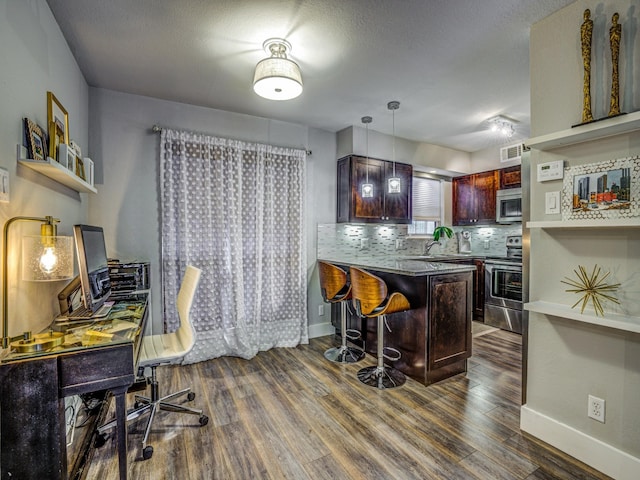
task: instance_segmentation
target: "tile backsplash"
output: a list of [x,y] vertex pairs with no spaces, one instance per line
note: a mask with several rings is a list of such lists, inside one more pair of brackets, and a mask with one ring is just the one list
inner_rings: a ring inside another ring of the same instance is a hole
[[[420,255],[424,253],[425,244],[430,238],[420,238],[412,237],[407,234],[407,225],[344,224],[318,224],[317,258],[333,258],[345,255],[382,256],[393,255]],[[506,256],[506,237],[510,235],[522,235],[522,224],[503,225],[468,227],[452,227],[456,235],[451,238],[440,238],[441,245],[435,245],[429,252],[433,254],[450,254],[459,253],[458,238],[460,232],[465,231],[470,232],[471,253],[476,255],[501,256]]]

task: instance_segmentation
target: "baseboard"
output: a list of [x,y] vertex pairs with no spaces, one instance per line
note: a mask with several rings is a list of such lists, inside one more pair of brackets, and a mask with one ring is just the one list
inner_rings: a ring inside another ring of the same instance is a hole
[[335,329],[330,322],[323,322],[325,323],[312,324],[308,326],[308,330],[309,338],[314,338],[323,336],[332,335],[335,333]]
[[520,428],[524,431],[555,447],[603,473],[617,480],[637,480],[640,469],[640,459],[633,456],[556,420],[540,413],[524,405],[521,409],[520,420]]

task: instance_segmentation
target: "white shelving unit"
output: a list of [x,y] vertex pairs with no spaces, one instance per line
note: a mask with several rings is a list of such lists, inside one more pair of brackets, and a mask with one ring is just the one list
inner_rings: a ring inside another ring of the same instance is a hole
[[572,309],[570,306],[542,301],[535,301],[524,304],[524,308],[529,311],[568,319],[585,323],[602,326],[619,330],[631,332],[640,333],[640,317],[636,317],[610,313],[605,312],[605,316],[601,317],[595,315],[592,310],[581,314],[579,309]]
[[569,129],[549,134],[531,138],[524,144],[529,147],[540,150],[550,150],[562,147],[599,139],[620,134],[628,133],[640,129],[640,111],[609,118]]
[[97,189],[79,177],[74,173],[53,159],[49,157],[45,160],[36,160],[26,158],[27,154],[27,149],[23,146],[18,144],[17,153],[17,159],[18,163],[36,171],[68,187],[81,193],[97,193]]
[[530,221],[526,223],[526,228],[557,229],[590,229],[613,228],[640,228],[640,218],[627,218],[623,219],[591,220],[576,220],[554,221]]
[[[640,112],[633,112],[569,129],[529,139],[525,144],[531,148],[543,151],[548,151],[558,148],[573,145],[640,130]],[[640,317],[609,313],[605,312],[605,317],[597,316],[593,310],[587,311],[583,313],[566,305],[539,300],[527,303],[523,306],[528,311],[567,319],[629,332],[640,333]],[[576,230],[603,229],[617,229],[640,228],[640,218],[625,218],[621,219],[591,220],[530,221],[525,224],[527,228]]]

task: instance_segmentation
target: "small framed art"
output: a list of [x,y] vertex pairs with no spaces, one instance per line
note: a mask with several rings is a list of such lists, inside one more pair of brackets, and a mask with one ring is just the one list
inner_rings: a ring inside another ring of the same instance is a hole
[[640,215],[640,156],[630,157],[565,168],[564,174],[562,198],[562,216],[564,220],[625,218],[636,217]]
[[29,119],[25,118],[24,120],[27,143],[28,154],[30,159],[45,161],[46,159],[47,151],[46,138],[41,128]]
[[52,92],[47,92],[47,112],[49,136],[49,156],[62,164],[65,160],[59,158],[58,148],[62,144],[69,144],[69,126],[68,113]]

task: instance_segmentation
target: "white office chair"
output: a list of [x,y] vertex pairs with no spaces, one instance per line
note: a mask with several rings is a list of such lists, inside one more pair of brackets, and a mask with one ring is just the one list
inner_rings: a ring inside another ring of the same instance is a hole
[[[150,397],[136,395],[134,409],[128,412],[127,421],[133,420],[148,412],[149,414],[142,443],[144,460],[151,458],[153,451],[153,447],[146,444],[157,409],[199,415],[199,422],[202,427],[208,423],[208,417],[203,414],[202,410],[171,403],[169,401],[186,394],[189,401],[195,399],[195,394],[189,388],[164,396],[160,398],[156,373],[156,368],[161,365],[179,364],[193,347],[195,342],[194,332],[189,319],[189,314],[192,303],[200,278],[201,270],[190,265],[186,269],[177,299],[177,308],[180,320],[180,327],[174,333],[145,336],[142,341],[138,370],[150,368],[151,375],[146,377],[146,381],[150,388]],[[115,427],[115,419],[98,428],[98,443],[104,443],[106,431]]]

